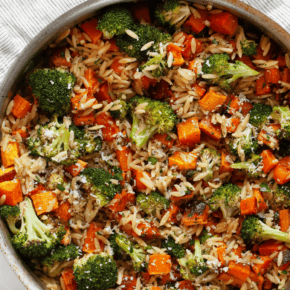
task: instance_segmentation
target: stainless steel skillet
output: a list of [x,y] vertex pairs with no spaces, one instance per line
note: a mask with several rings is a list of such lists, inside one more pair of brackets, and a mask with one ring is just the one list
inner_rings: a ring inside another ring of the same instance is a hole
[[[38,55],[64,31],[69,28],[72,27],[95,14],[96,11],[108,5],[127,2],[133,2],[133,0],[89,0],[64,14],[55,20],[38,34],[27,46],[22,52],[9,70],[0,88],[0,108],[1,106],[0,119],[1,124],[4,115],[6,107],[10,100],[7,96],[12,96],[16,90],[23,74],[34,64],[33,59]],[[255,9],[237,0],[196,0],[193,2],[204,4],[211,4],[216,8],[227,10],[257,27],[265,34],[277,42],[285,51],[290,51],[290,35],[275,22]],[[38,290],[45,289],[40,280],[32,273],[12,247],[9,239],[10,235],[3,221],[0,219],[0,250],[3,254],[25,287],[30,290]],[[285,290],[290,290],[290,285],[286,285]]]

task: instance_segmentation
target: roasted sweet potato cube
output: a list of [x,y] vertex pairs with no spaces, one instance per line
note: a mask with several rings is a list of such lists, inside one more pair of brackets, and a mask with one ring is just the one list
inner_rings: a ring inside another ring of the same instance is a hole
[[69,172],[73,177],[74,175],[74,177],[79,175],[82,170],[87,167],[87,162],[83,161],[79,159],[78,159],[77,163],[71,165],[64,168],[65,170],[65,171]]
[[168,158],[168,163],[169,167],[176,167],[180,170],[186,170],[195,169],[197,164],[197,155],[196,153],[188,152],[180,152],[176,151],[173,155]]
[[4,151],[1,147],[1,157],[3,166],[6,168],[14,165],[15,161],[16,160],[14,159],[19,157],[19,152],[18,143],[16,142],[10,142],[8,145],[6,150]]
[[37,193],[37,194],[31,196],[36,213],[39,215],[57,210],[59,205],[58,206],[58,201],[55,193],[50,191],[46,191],[46,192]]
[[31,104],[25,99],[20,96],[21,95],[16,95],[13,100],[14,101],[14,105],[11,112],[17,118],[21,118],[25,117],[28,112],[29,112],[31,108]]
[[67,201],[60,203],[58,209],[57,207],[56,213],[55,213],[57,217],[66,222],[68,222],[71,217],[70,210],[70,203]]
[[148,271],[150,275],[158,275],[158,274],[162,275],[170,273],[171,267],[171,256],[169,255],[156,254],[150,256],[149,264],[149,268]]
[[[82,250],[83,251],[87,253],[92,253],[98,250],[95,243],[96,233],[101,230],[102,230],[102,228],[98,226],[93,222],[92,222],[87,230],[86,236],[84,242]],[[104,249],[104,244],[101,240],[99,243],[101,253]]]
[[14,180],[2,182],[0,184],[0,199],[4,194],[6,197],[4,204],[7,205],[14,206],[20,202],[23,201],[23,195],[22,193],[20,181],[18,179],[14,179]]
[[13,180],[16,174],[16,171],[14,167],[8,167],[10,168],[2,169],[1,167],[0,172],[0,183],[5,181],[9,181]]

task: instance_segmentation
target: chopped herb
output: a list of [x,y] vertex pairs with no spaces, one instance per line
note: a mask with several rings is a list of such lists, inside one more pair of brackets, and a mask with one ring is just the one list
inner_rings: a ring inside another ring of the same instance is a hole
[[157,158],[153,157],[148,157],[148,162],[152,164],[153,165],[155,165],[157,162],[158,161]]
[[61,190],[62,191],[66,190],[65,189],[65,187],[61,184],[57,184],[57,189]]
[[262,183],[261,185],[260,183],[260,191],[263,192],[271,192],[271,190],[267,184],[266,183]]

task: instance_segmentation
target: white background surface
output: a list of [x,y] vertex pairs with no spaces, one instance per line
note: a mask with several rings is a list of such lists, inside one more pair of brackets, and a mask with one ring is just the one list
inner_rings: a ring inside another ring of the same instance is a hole
[[[0,46],[0,82],[5,73],[7,68],[23,48],[28,41],[49,23],[63,13],[73,7],[85,1],[85,0],[12,0],[0,0],[0,29],[1,33]],[[244,2],[251,5],[266,14],[272,18],[289,31],[290,31],[290,22],[289,18],[284,17],[290,8],[290,0],[241,0]],[[0,252],[0,290],[25,290],[21,283],[7,263],[3,255]],[[14,36],[9,41],[4,43],[2,35],[7,36]]]

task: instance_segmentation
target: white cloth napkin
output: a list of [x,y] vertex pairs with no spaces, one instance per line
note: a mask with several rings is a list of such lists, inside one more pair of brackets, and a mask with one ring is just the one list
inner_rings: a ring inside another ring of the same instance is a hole
[[[0,0],[0,85],[7,71],[19,54],[31,40],[35,36],[52,21],[67,11],[87,0]],[[279,24],[285,29],[290,32],[290,0],[241,0],[244,2],[252,6],[267,15]]]

